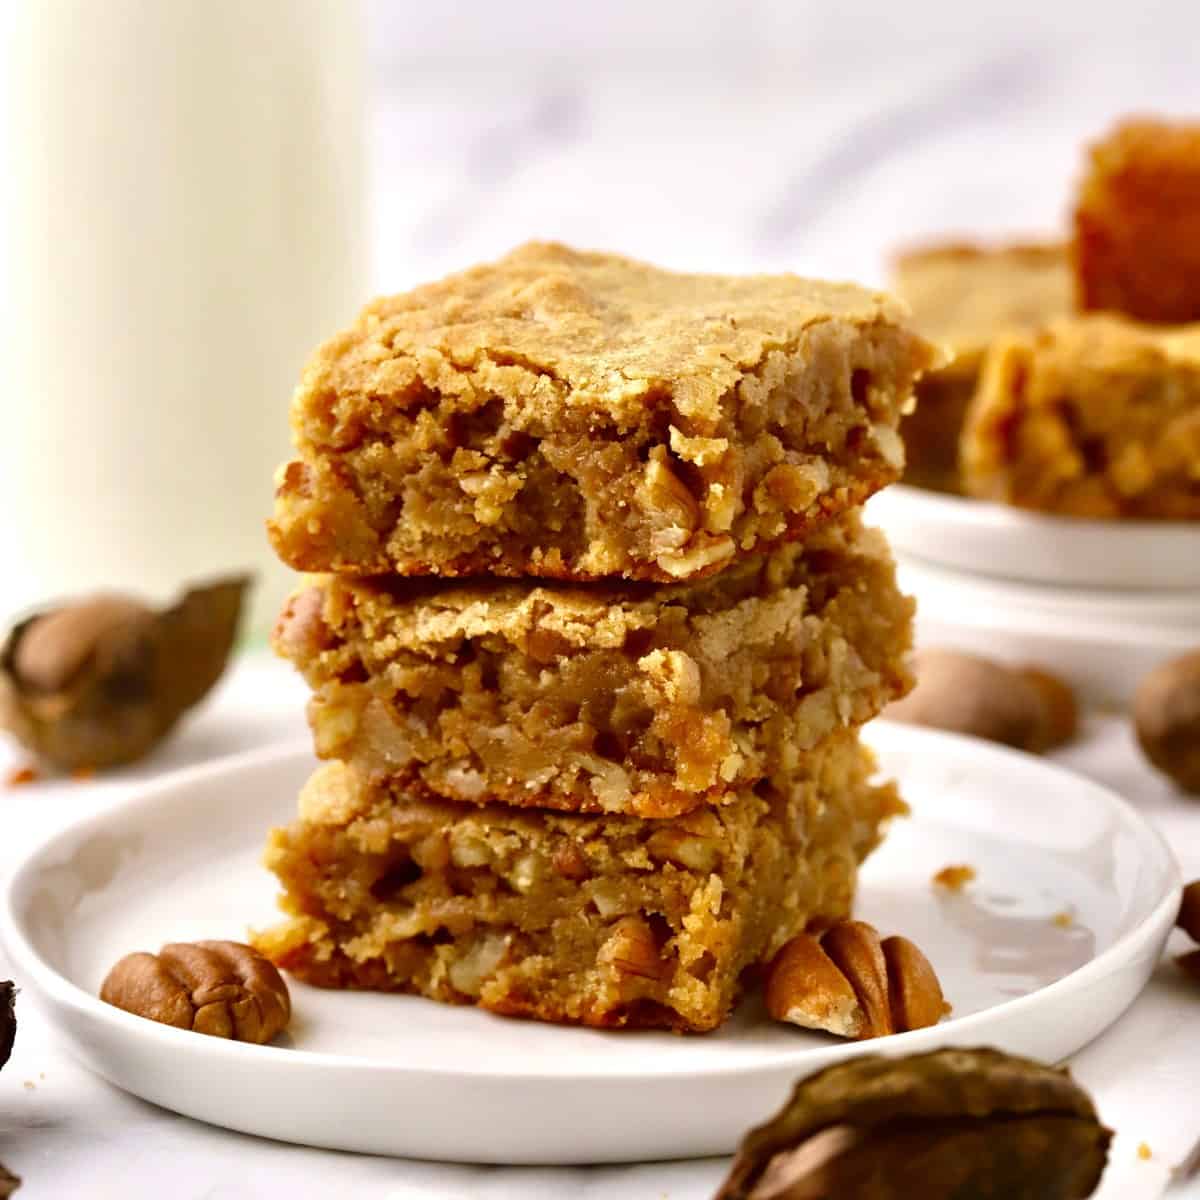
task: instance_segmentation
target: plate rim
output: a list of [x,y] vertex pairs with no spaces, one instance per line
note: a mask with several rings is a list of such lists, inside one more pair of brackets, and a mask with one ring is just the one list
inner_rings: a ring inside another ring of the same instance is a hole
[[1169,537],[1187,534],[1200,539],[1200,521],[1172,518],[1105,518],[1052,513],[926,488],[901,481],[888,486],[870,499],[877,504],[899,497],[902,503],[952,511],[963,524],[984,525],[1024,533],[1032,529],[1063,534],[1087,529],[1103,535],[1160,532]]
[[[867,516],[888,533],[893,549],[961,573],[1041,587],[1087,591],[1106,590],[1135,596],[1200,593],[1200,572],[1179,567],[1164,571],[1161,563],[1185,564],[1190,560],[1182,551],[1200,545],[1200,520],[1131,518],[1122,520],[1049,513],[920,487],[899,481],[869,498]],[[1029,570],[1029,546],[1042,547],[1043,569]],[[1109,569],[1098,568],[1096,563],[1110,564]],[[1021,566],[1014,562],[1019,549]],[[1135,578],[1130,565],[1140,572]],[[974,546],[982,539],[983,549]]]
[[[808,1045],[791,1050],[765,1049],[754,1060],[694,1065],[659,1056],[634,1067],[603,1071],[575,1068],[567,1072],[481,1068],[460,1064],[410,1066],[400,1061],[210,1038],[199,1041],[193,1032],[160,1024],[110,1006],[63,974],[43,957],[23,928],[18,910],[21,897],[34,883],[37,869],[58,845],[100,832],[114,819],[132,819],[181,791],[233,772],[287,762],[299,755],[314,757],[309,740],[276,743],[182,768],[159,778],[131,786],[127,794],[103,810],[70,820],[37,838],[6,874],[0,899],[0,938],[14,965],[42,995],[86,1021],[112,1025],[130,1037],[160,1042],[167,1052],[201,1053],[231,1062],[246,1058],[330,1073],[363,1071],[412,1077],[459,1077],[497,1082],[616,1084],[648,1079],[688,1081],[774,1069],[803,1068]],[[1047,994],[1086,986],[1091,977],[1108,975],[1113,964],[1127,957],[1129,946],[1157,936],[1160,926],[1173,924],[1182,888],[1181,870],[1169,844],[1156,827],[1114,789],[1064,766],[964,735],[876,720],[863,729],[865,741],[874,748],[875,740],[910,738],[918,744],[949,743],[951,749],[1069,778],[1100,794],[1125,823],[1157,849],[1164,873],[1164,891],[1139,922],[1093,958],[1052,983],[974,1013],[929,1027],[872,1040],[872,1053],[903,1054],[911,1041],[929,1041],[940,1030],[953,1029],[959,1045],[972,1027],[1045,1001]],[[863,1042],[853,1041],[824,1046],[831,1062],[863,1053]],[[638,1036],[639,1031],[587,1030],[597,1037]]]

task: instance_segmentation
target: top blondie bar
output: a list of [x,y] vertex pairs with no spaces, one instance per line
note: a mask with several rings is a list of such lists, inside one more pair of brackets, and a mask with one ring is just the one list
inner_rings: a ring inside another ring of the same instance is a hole
[[369,305],[352,328],[323,345],[307,366],[291,407],[297,458],[281,470],[270,534],[281,559],[299,570],[353,574],[538,576],[579,580],[609,577],[670,581],[709,575],[743,555],[793,538],[863,501],[903,471],[903,448],[896,430],[918,374],[937,361],[937,352],[906,325],[907,309],[884,294],[787,275],[742,277],[678,274],[615,256],[531,242],[501,260]]

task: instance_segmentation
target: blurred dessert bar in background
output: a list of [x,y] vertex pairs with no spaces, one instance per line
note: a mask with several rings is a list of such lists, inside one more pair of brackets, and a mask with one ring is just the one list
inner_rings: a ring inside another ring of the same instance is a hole
[[280,617],[274,642],[314,688],[309,713],[318,754],[352,762],[369,777],[395,779],[409,792],[468,802],[669,816],[736,797],[740,789],[795,766],[798,757],[843,727],[860,725],[907,689],[912,602],[897,589],[892,558],[882,537],[852,514],[820,528],[809,540],[745,559],[703,582],[675,585],[575,585],[506,580],[435,581],[389,577],[369,581],[326,577],[298,591]]
[[949,241],[904,252],[893,261],[893,284],[898,294],[911,306],[916,327],[932,340],[945,346],[953,356],[949,364],[925,374],[917,384],[917,407],[900,425],[907,452],[906,482],[940,490],[958,490],[958,440],[968,406],[975,390],[984,354],[994,338],[1006,331],[1029,331],[1071,309],[1072,284],[1067,246],[1050,243],[1032,243],[990,247]]
[[952,243],[903,254],[895,261],[895,287],[913,308],[917,327],[955,355],[950,363],[919,381],[917,410],[901,425],[908,456],[907,483],[1059,514],[1101,518],[1198,519],[1200,506],[1200,124],[1131,119],[1091,146],[1074,208],[1073,239],[1065,244],[1019,245],[993,250]]
[[967,494],[1029,508],[1084,517],[1200,519],[1200,325],[1179,330],[1155,328],[1106,315],[1065,319],[1035,334],[1002,338],[991,350],[962,437],[962,478]]
[[1082,182],[1074,214],[1075,232],[1073,253],[1080,309],[1117,311],[1147,322],[1178,324],[1200,321],[1200,125],[1136,118],[1122,123],[1090,148],[1087,172]]
[[296,570],[453,576],[479,574],[587,579],[614,576],[669,582],[716,572],[740,555],[798,537],[899,477],[905,463],[896,425],[910,402],[915,376],[934,361],[932,348],[904,325],[904,308],[880,293],[788,275],[737,277],[677,274],[618,257],[531,243],[490,264],[370,305],[351,329],[331,340],[310,361],[291,407],[299,458],[282,469],[271,533],[279,555]]
[[399,790],[369,784],[351,767],[337,761],[321,766],[301,795],[299,821],[271,833],[265,862],[284,884],[286,921],[254,938],[259,949],[302,980],[324,986],[411,992],[508,1014],[601,1026],[656,1026],[696,1032],[711,1030],[725,1019],[739,995],[742,970],[769,959],[791,936],[807,928],[823,928],[849,914],[858,864],[879,839],[881,823],[904,809],[892,785],[872,784],[873,760],[852,731],[837,735],[772,782],[741,789],[726,806],[708,807],[674,819],[648,821],[629,816],[564,814],[498,805],[483,807],[417,799]]

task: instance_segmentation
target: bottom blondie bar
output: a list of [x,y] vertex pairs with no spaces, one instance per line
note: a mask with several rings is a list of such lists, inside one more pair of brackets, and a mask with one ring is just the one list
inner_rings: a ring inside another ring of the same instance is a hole
[[344,762],[323,764],[301,792],[299,821],[271,833],[265,861],[283,883],[286,922],[253,936],[254,945],[281,967],[313,985],[408,992],[512,1015],[598,1026],[655,1026],[699,1032],[715,1029],[733,1009],[744,970],[769,958],[792,935],[848,915],[860,862],[877,843],[883,821],[905,809],[892,784],[872,783],[873,757],[848,730],[807,756],[786,783],[760,783],[729,804],[659,821],[624,815],[590,815],[413,799],[385,786],[369,785]]

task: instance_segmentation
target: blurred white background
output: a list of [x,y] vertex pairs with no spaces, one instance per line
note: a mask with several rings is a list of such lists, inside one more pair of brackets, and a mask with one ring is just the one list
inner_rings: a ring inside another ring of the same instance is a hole
[[397,287],[495,253],[530,235],[552,236],[683,266],[733,270],[786,269],[873,282],[882,280],[886,253],[895,243],[931,235],[1053,231],[1063,222],[1083,143],[1128,110],[1200,114],[1200,4],[1190,0],[1113,3],[1106,0],[903,0],[611,0],[595,4],[532,0],[501,5],[479,1],[435,5],[373,0],[367,14],[377,104],[373,140],[376,286]]
[[187,576],[252,565],[264,579],[253,623],[261,633],[290,581],[265,544],[273,467],[286,455],[286,401],[309,347],[351,319],[360,301],[496,255],[530,237],[557,238],[689,269],[785,270],[881,284],[894,246],[934,236],[1048,235],[1063,227],[1084,144],[1123,112],[1200,113],[1200,3],[1194,0],[1007,2],[1000,0],[604,0],[472,0],[436,4],[400,0],[232,0],[0,0],[0,360],[5,364],[5,434],[0,450],[0,615],[53,593],[109,585],[167,592]]

